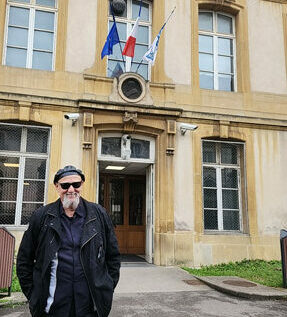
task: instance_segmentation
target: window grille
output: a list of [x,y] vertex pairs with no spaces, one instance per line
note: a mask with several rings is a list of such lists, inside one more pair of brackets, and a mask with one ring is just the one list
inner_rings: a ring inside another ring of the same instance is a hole
[[201,11],[199,14],[199,58],[200,80],[200,88],[209,89],[231,91],[235,91],[235,24],[234,17],[220,12]]
[[32,212],[44,204],[45,200],[47,172],[47,165],[48,157],[50,132],[49,128],[16,125],[0,124],[0,224],[7,225],[14,225],[18,226],[27,224]]
[[242,217],[241,204],[241,162],[242,144],[236,143],[209,141],[204,140],[202,144],[203,170],[203,200],[204,222],[204,229],[207,230],[230,231],[242,231],[241,219]]
[[6,43],[4,53],[4,64],[9,66],[31,68],[45,70],[52,70],[54,66],[55,39],[56,25],[56,15],[57,11],[56,0],[7,0],[6,35]]
[[[150,44],[151,22],[151,4],[143,0],[142,5],[141,16],[139,24],[135,49],[135,55],[132,61],[130,57],[122,56],[119,44],[115,45],[113,48],[113,55],[108,56],[108,77],[117,77],[125,71],[125,66],[132,72],[136,72],[138,65],[139,67],[137,73],[144,77],[147,81],[149,77],[149,67],[147,61],[142,61],[141,67],[140,65],[143,56],[148,49]],[[125,0],[126,8],[124,12],[120,14],[115,13],[116,22],[122,49],[124,48],[126,41],[137,18],[141,1],[135,0]],[[109,30],[113,24],[113,19],[110,11],[109,18]],[[124,57],[126,65],[122,62]]]

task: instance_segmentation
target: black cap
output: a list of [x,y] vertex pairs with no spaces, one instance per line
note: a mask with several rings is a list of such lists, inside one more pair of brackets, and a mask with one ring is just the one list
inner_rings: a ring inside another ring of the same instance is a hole
[[59,169],[55,175],[54,178],[54,184],[55,184],[62,178],[66,176],[73,175],[79,175],[84,183],[85,179],[85,177],[82,171],[73,166],[69,165],[67,167],[66,165],[63,169]]

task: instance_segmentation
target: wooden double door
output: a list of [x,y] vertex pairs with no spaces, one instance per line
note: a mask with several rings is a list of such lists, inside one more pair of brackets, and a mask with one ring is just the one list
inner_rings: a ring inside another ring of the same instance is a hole
[[99,191],[99,203],[104,206],[111,216],[114,225],[119,244],[120,252],[123,254],[145,254],[145,234],[146,210],[146,183],[145,176],[137,176],[100,174]]

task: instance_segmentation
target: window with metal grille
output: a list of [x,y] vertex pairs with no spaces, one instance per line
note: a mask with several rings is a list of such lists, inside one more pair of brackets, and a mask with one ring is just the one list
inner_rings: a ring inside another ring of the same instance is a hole
[[3,64],[10,66],[46,70],[53,70],[54,66],[55,44],[56,17],[57,9],[56,0],[7,0],[6,33],[6,44],[4,48],[4,59]]
[[205,140],[202,143],[203,171],[203,200],[204,222],[204,230],[230,231],[242,231],[241,188],[241,156],[243,144],[238,143],[222,142]]
[[199,58],[200,80],[200,88],[209,89],[231,91],[235,91],[235,22],[234,17],[221,12],[199,11]]
[[4,124],[0,124],[0,225],[12,225],[17,226],[27,224],[32,212],[44,204],[47,185],[47,164],[48,158],[50,129],[41,127]]
[[[138,16],[141,1],[135,0],[125,0],[126,6],[124,12],[114,12],[117,24],[121,47],[118,44],[113,47],[113,55],[108,55],[108,77],[117,77],[126,70],[127,71],[136,72],[142,76],[147,80],[149,79],[149,67],[147,62],[141,59],[148,49],[150,44],[151,22],[151,5],[148,1],[143,1],[142,4],[141,16],[139,22],[139,26],[136,39],[135,54],[134,58],[132,60],[130,57],[122,56],[121,50],[123,50],[127,39]],[[109,30],[113,24],[113,19],[110,11],[109,18]]]

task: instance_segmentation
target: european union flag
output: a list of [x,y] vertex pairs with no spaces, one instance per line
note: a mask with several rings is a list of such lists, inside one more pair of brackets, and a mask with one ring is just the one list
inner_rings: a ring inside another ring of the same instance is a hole
[[109,55],[113,54],[113,46],[118,43],[120,43],[120,41],[117,29],[115,19],[112,27],[113,28],[111,28],[107,37],[107,39],[101,53],[101,59],[103,59],[105,55]]

